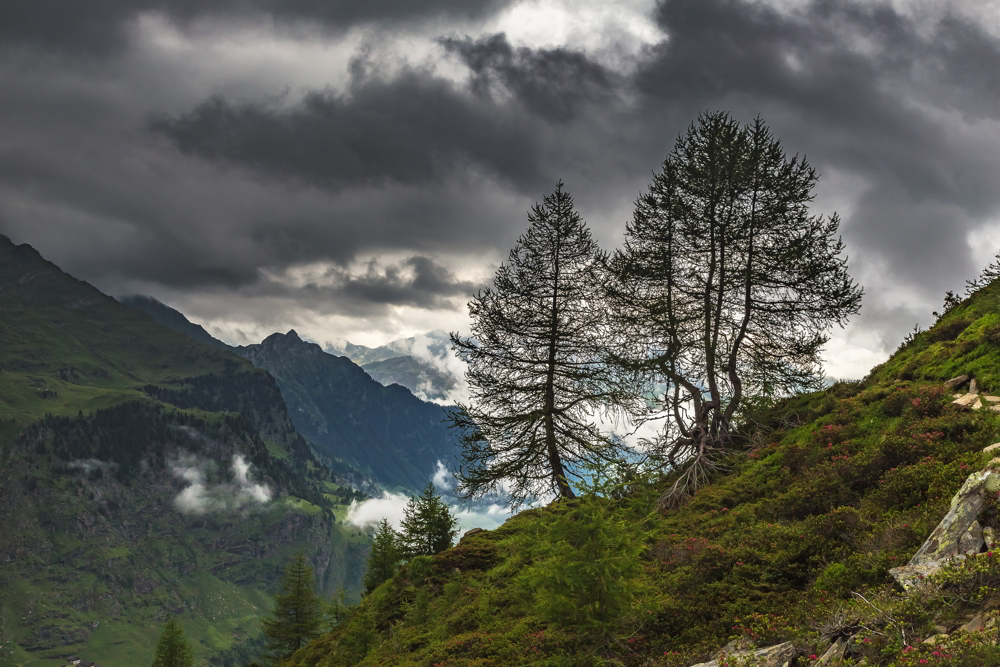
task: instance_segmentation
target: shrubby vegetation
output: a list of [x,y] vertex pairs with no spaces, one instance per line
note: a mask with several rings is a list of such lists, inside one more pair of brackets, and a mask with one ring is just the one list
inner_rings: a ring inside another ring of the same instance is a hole
[[[961,412],[948,405],[951,397],[935,383],[901,381],[880,369],[863,383],[841,383],[821,392],[796,397],[754,415],[758,431],[722,462],[727,469],[680,507],[666,512],[651,511],[669,477],[655,484],[628,484],[626,492],[562,501],[518,514],[496,530],[467,536],[456,546],[428,559],[413,559],[394,577],[370,593],[346,622],[297,653],[290,665],[400,665],[613,664],[679,667],[704,659],[732,640],[759,646],[791,640],[808,656],[823,651],[828,637],[871,627],[869,642],[851,649],[874,665],[888,665],[905,657],[902,635],[888,620],[905,624],[909,646],[935,633],[935,625],[953,626],[983,605],[978,592],[991,584],[991,569],[971,565],[974,576],[946,574],[937,601],[903,597],[887,572],[908,560],[947,510],[951,497],[968,475],[985,463],[979,450],[993,442],[1000,427],[1000,415],[988,411]],[[602,607],[601,573],[614,580],[611,603]],[[970,639],[964,660],[993,650]]]

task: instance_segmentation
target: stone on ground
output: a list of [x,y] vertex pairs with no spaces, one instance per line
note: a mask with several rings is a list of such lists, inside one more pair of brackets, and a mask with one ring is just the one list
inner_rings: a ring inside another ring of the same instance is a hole
[[[729,654],[724,658],[731,663],[732,659],[752,658],[754,667],[783,667],[790,664],[797,654],[797,650],[791,642],[787,642],[753,651],[742,651]],[[691,666],[694,667],[720,667],[720,660],[712,660],[712,661]]]
[[958,387],[965,383],[969,378],[968,374],[964,374],[953,378],[945,382],[944,387],[953,389]]

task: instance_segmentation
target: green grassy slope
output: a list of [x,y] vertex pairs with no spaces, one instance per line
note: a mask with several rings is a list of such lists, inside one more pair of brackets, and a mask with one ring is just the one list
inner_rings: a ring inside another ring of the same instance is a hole
[[[368,538],[335,522],[338,505],[352,495],[317,458],[293,426],[273,378],[236,355],[190,340],[62,272],[27,245],[16,246],[0,235],[0,509],[0,647],[11,638],[16,642],[15,665],[55,665],[72,653],[109,667],[147,663],[166,614],[179,613],[201,664],[219,652],[256,635],[260,616],[266,612],[283,565],[302,548],[316,568],[325,595],[342,586],[358,593]],[[176,499],[192,483],[181,472],[200,475],[205,488],[204,511],[183,513]],[[232,468],[237,455],[250,465],[250,481],[269,487],[273,499],[265,503],[252,501]]]
[[[724,463],[726,471],[677,510],[657,511],[656,499],[670,479],[631,484],[624,492],[522,512],[497,530],[467,536],[460,545],[436,557],[415,559],[394,578],[366,597],[347,622],[298,653],[290,663],[301,665],[433,665],[444,667],[503,665],[621,665],[677,667],[705,660],[729,641],[759,647],[792,640],[801,652],[798,664],[807,664],[835,638],[852,636],[851,659],[870,665],[936,664],[989,665],[1000,664],[1000,653],[986,635],[954,634],[947,651],[919,642],[941,630],[950,631],[974,613],[1000,605],[1000,558],[986,554],[919,596],[907,599],[888,574],[890,568],[906,563],[947,511],[951,498],[969,474],[987,463],[980,449],[1000,439],[1000,414],[989,410],[959,411],[941,382],[960,373],[975,373],[983,390],[1000,394],[1000,286],[994,283],[946,315],[933,329],[917,336],[862,382],[837,384],[822,392],[795,397],[755,417],[756,426]],[[990,507],[984,520],[1000,525],[997,507]]]
[[151,318],[121,305],[84,282],[77,281],[43,258],[28,245],[16,246],[5,237],[0,237],[0,341],[0,405],[5,416],[26,424],[47,413],[68,414],[105,407],[126,400],[144,399],[143,385],[224,370],[225,362],[250,365],[200,344],[166,328],[153,326]]

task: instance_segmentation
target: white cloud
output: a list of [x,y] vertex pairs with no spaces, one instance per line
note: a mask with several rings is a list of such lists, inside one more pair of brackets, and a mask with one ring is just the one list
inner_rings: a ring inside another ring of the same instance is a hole
[[389,520],[390,524],[398,530],[403,518],[403,510],[409,500],[406,495],[387,492],[383,492],[382,498],[374,498],[360,502],[352,501],[346,517],[347,522],[363,529],[377,524],[384,518]]
[[89,475],[96,470],[103,470],[118,466],[112,462],[107,462],[92,458],[87,459],[78,459],[69,462],[68,467],[71,469],[80,469],[85,475]]
[[444,491],[449,491],[454,488],[456,481],[452,474],[442,462],[439,459],[436,463],[436,470],[432,478],[434,485],[438,488]]
[[238,509],[254,504],[265,504],[272,499],[272,491],[268,486],[254,482],[249,478],[250,466],[242,455],[234,455],[231,466],[234,482],[230,484],[212,484],[206,481],[206,469],[212,466],[211,462],[201,461],[190,455],[181,457],[171,465],[172,473],[189,484],[174,498],[174,503],[182,513],[197,514]]
[[482,528],[488,530],[495,529],[504,523],[512,514],[509,508],[494,504],[490,505],[484,508],[467,508],[463,509],[453,505],[451,510],[458,520],[460,535],[474,528]]
[[439,350],[444,332],[431,332],[433,333],[416,336],[408,353],[414,358],[428,364],[444,375],[454,379],[455,386],[447,392],[443,398],[431,398],[427,395],[433,393],[434,389],[429,382],[427,387],[418,387],[417,396],[423,399],[446,405],[469,402],[469,389],[465,379],[466,364],[451,351],[449,342],[441,354],[435,353],[435,345]]
[[[447,493],[455,489],[456,481],[442,462],[438,461],[435,473],[432,477],[435,486],[444,491],[443,500],[449,504],[449,510],[459,521],[459,536],[474,528],[493,529],[503,524],[513,513],[508,506],[489,501],[463,506]],[[359,528],[364,529],[375,526],[383,519],[387,519],[394,529],[399,530],[404,516],[404,509],[410,498],[404,494],[383,492],[382,496],[359,502],[353,501],[347,512],[347,522]]]

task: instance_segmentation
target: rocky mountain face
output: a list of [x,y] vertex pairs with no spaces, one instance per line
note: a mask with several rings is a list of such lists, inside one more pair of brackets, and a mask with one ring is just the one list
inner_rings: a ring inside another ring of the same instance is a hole
[[[457,442],[444,421],[450,409],[414,397],[412,389],[428,390],[432,398],[443,397],[456,386],[454,380],[430,365],[402,353],[419,344],[417,338],[403,339],[375,349],[348,343],[337,354],[301,339],[295,331],[273,335],[256,345],[232,347],[211,337],[205,330],[174,309],[148,297],[124,297],[122,302],[149,315],[158,323],[198,340],[209,337],[216,348],[232,350],[275,378],[295,428],[319,449],[317,454],[342,475],[351,474],[340,458],[363,470],[365,475],[387,487],[419,491],[433,475],[438,460],[449,465],[458,453]],[[447,333],[433,332],[419,343],[435,354],[446,354]],[[351,479],[355,486],[372,491],[366,480],[355,474]]]
[[324,351],[337,356],[344,356],[359,365],[377,381],[384,385],[400,384],[422,398],[439,402],[450,401],[459,379],[448,367],[445,361],[451,353],[449,335],[442,331],[433,331],[419,336],[395,340],[383,346],[372,348],[348,342],[340,345],[327,345]]
[[284,334],[273,334],[258,345],[242,346],[236,352],[258,367],[267,370],[277,381],[298,430],[323,451],[346,460],[388,487],[401,487],[415,492],[424,486],[434,473],[437,460],[450,465],[458,452],[457,442],[446,423],[446,408],[417,399],[408,389],[398,385],[382,386],[348,358],[327,354],[318,345],[302,340],[294,330]]
[[450,398],[457,385],[456,379],[451,375],[424,361],[419,360],[409,355],[405,355],[363,364],[362,369],[379,383],[385,385],[398,384],[421,396],[434,401],[444,401]]
[[286,563],[300,549],[308,555],[326,595],[342,587],[355,596],[359,591],[368,538],[334,520],[335,509],[355,497],[348,465],[331,472],[295,428],[274,379],[239,356],[173,331],[68,275],[26,245],[17,246],[0,235],[0,508],[0,650],[12,646],[14,664],[58,665],[71,653],[108,666],[148,664],[165,616],[178,613],[200,662],[255,636]]

